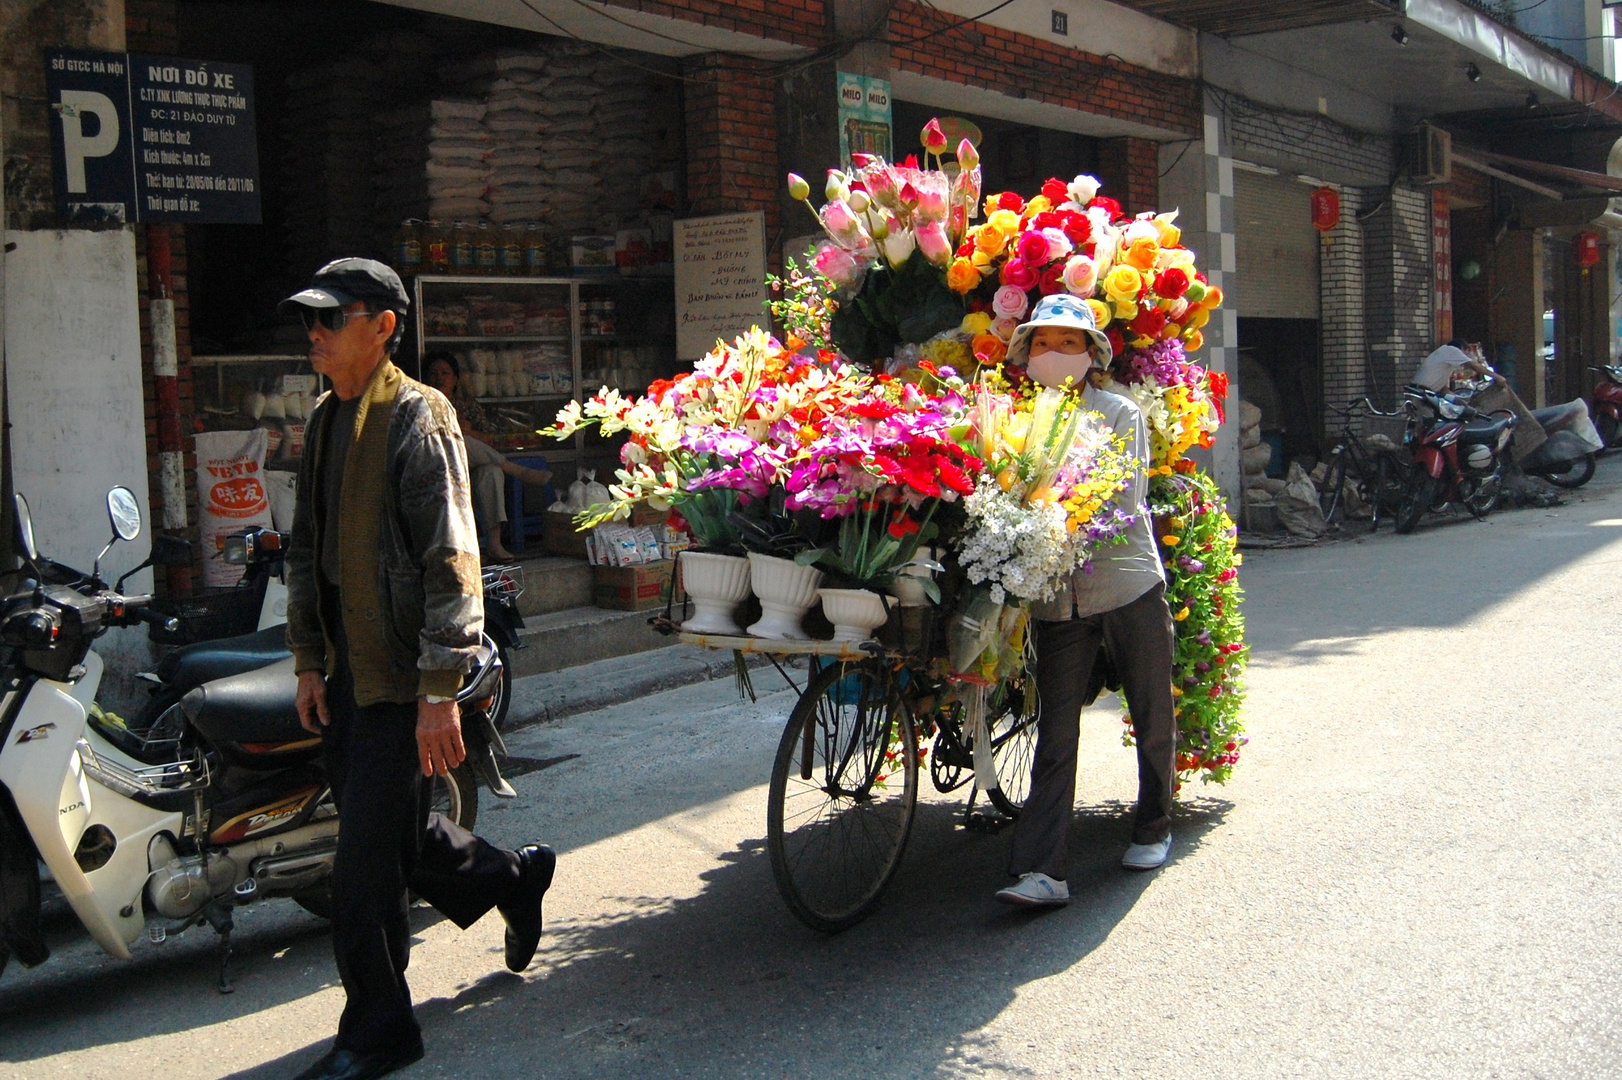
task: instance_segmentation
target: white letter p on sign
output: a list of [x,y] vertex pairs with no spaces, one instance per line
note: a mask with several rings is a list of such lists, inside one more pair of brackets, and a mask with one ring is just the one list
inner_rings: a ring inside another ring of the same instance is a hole
[[[85,162],[87,158],[106,156],[118,149],[120,129],[117,111],[114,102],[103,94],[91,91],[64,89],[61,93],[59,113],[63,127],[63,140],[66,170],[67,191],[72,194],[86,194]],[[97,116],[99,128],[95,135],[88,137],[83,135],[82,116],[87,113]]]

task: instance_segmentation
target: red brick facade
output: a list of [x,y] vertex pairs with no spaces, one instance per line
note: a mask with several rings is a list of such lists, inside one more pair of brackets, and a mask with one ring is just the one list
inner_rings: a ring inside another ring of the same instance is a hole
[[779,217],[779,195],[783,182],[778,163],[774,80],[761,78],[750,63],[721,54],[707,54],[684,63],[685,93],[688,210],[695,216],[758,209],[765,211],[767,236],[775,234]]
[[1161,74],[1118,60],[1098,56],[983,23],[956,24],[961,20],[910,0],[899,0],[889,18],[892,66],[921,75],[983,88],[1018,98],[1032,98],[1060,106],[1191,135],[1199,133],[1203,117],[1194,81]]
[[1136,138],[1118,138],[1101,141],[1099,173],[1106,186],[1105,194],[1117,199],[1130,214],[1159,208],[1159,144],[1152,140]]
[[612,6],[806,47],[816,47],[828,43],[826,27],[828,16],[823,0],[605,0]]

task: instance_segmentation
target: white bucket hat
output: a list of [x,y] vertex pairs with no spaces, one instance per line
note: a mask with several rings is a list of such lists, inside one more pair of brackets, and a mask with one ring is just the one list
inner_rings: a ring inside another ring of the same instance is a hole
[[1030,339],[1036,328],[1048,326],[1085,330],[1092,341],[1095,365],[1100,368],[1108,367],[1113,358],[1113,349],[1106,334],[1098,329],[1091,310],[1084,300],[1066,293],[1057,293],[1043,298],[1038,302],[1029,319],[1015,330],[1010,340],[1007,353],[1007,362],[1024,365],[1028,360]]

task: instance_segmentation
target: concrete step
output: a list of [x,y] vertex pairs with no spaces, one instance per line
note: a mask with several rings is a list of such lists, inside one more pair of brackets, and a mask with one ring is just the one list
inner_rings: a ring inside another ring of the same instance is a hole
[[514,675],[519,677],[557,671],[603,660],[668,647],[674,640],[658,633],[648,625],[655,612],[630,612],[579,606],[528,617],[521,639],[525,647],[512,654]]
[[543,555],[518,560],[524,575],[524,591],[518,602],[520,613],[528,618],[593,605],[593,586],[592,569],[584,558]]
[[[735,659],[731,653],[676,644],[633,655],[600,660],[590,664],[518,679],[515,684],[508,722],[510,729],[604,708],[698,682],[736,676]],[[766,656],[757,654],[746,657],[750,682],[758,694],[769,693],[786,687],[782,677],[769,667]],[[804,685],[803,657],[784,664],[793,672],[796,685]]]

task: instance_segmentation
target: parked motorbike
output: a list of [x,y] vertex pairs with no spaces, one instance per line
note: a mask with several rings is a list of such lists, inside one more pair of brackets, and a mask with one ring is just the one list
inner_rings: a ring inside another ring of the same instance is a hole
[[[49,957],[39,929],[40,860],[92,937],[109,954],[123,959],[144,929],[153,941],[206,922],[220,935],[220,990],[230,991],[228,966],[233,908],[262,899],[285,896],[323,917],[329,913],[331,872],[339,821],[323,772],[319,739],[299,726],[291,658],[202,682],[173,700],[145,730],[119,721],[93,704],[104,666],[90,645],[108,627],[171,623],[173,616],[152,610],[150,596],[130,596],[105,586],[96,567],[70,584],[57,583],[65,566],[39,557],[26,501],[19,494],[15,502],[26,569],[19,590],[0,602],[0,966],[13,954],[30,967]],[[477,813],[473,742],[501,743],[485,711],[501,681],[501,661],[488,640],[459,694],[470,761],[434,783],[433,799],[446,815],[470,827]],[[134,540],[142,529],[134,493],[118,486],[107,497],[114,542]]]
[[1600,379],[1592,394],[1592,419],[1598,435],[1606,448],[1614,447],[1622,433],[1622,365],[1587,366],[1599,375]]
[[516,564],[486,566],[482,571],[485,621],[485,632],[494,642],[502,663],[502,677],[494,704],[490,708],[491,721],[498,731],[504,730],[511,700],[512,672],[510,652],[526,647],[520,635],[526,625],[516,603],[524,590],[523,568]]
[[1494,510],[1502,495],[1507,449],[1513,438],[1516,416],[1507,413],[1488,416],[1452,398],[1413,384],[1404,389],[1403,406],[1408,418],[1404,441],[1413,454],[1414,463],[1408,487],[1395,519],[1396,532],[1411,533],[1427,511],[1443,509],[1457,501],[1479,519]]
[[1518,462],[1519,467],[1529,475],[1536,475],[1560,487],[1577,488],[1588,482],[1595,473],[1597,454],[1606,447],[1590,418],[1587,403],[1580,398],[1571,402],[1531,411],[1548,438],[1531,453]]

